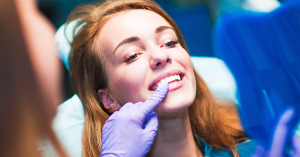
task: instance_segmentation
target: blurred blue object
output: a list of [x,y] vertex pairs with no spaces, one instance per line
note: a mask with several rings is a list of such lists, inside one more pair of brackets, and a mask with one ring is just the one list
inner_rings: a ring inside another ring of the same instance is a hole
[[272,130],[274,130],[276,119],[287,105],[294,105],[298,113],[296,117],[299,117],[300,105],[300,16],[300,1],[293,1],[285,4],[273,11],[268,13],[260,13],[245,11],[238,11],[225,14],[218,18],[214,32],[214,37],[215,49],[221,59],[223,59],[232,72],[237,82],[239,94],[239,99],[240,113],[243,125],[247,134],[262,141],[265,141],[267,145],[272,141]]

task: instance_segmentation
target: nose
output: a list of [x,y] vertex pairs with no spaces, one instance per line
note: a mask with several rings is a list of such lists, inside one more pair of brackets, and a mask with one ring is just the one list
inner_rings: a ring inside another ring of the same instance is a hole
[[171,63],[172,61],[168,53],[163,50],[160,48],[157,49],[152,51],[151,54],[150,67],[153,69],[155,69],[163,67],[168,63]]

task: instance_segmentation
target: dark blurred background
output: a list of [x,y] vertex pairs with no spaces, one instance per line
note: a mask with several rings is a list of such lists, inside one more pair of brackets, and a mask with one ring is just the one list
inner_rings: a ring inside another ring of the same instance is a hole
[[[157,3],[173,18],[180,28],[185,38],[191,55],[194,56],[206,56],[217,57],[214,52],[212,44],[212,30],[214,22],[218,15],[222,14],[224,12],[237,9],[243,9],[247,10],[267,12],[272,10],[279,6],[280,6],[281,1],[275,0],[156,0]],[[68,15],[71,11],[73,9],[81,5],[95,2],[99,2],[103,0],[38,0],[38,4],[39,8],[44,14],[54,25],[58,29],[67,19]],[[70,87],[68,71],[63,66],[64,70],[63,76],[64,78],[63,86],[64,94],[64,100],[65,100],[73,96],[73,91]]]

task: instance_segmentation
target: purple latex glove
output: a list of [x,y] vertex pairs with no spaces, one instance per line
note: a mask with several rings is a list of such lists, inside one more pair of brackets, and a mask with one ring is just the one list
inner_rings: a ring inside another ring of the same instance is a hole
[[295,118],[295,109],[293,108],[288,108],[282,115],[275,129],[273,137],[271,144],[271,146],[258,146],[254,155],[254,157],[279,157],[286,156],[287,147],[289,138],[293,138],[291,139],[292,151],[292,157],[300,157],[300,139],[298,135],[289,136],[290,132],[293,127],[291,127],[292,122]]
[[140,157],[145,156],[150,149],[156,135],[158,127],[158,121],[156,113],[154,112],[155,108],[159,105],[166,95],[168,91],[169,85],[166,83],[157,88],[152,96],[144,102],[139,102],[134,104],[129,102],[125,104],[120,110],[113,113],[106,122],[103,128],[102,133],[102,144],[101,153],[100,157]]

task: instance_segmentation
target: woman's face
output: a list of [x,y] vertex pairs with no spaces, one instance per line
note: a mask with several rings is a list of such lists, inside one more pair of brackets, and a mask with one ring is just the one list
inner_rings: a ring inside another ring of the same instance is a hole
[[109,83],[111,87],[110,96],[116,100],[119,104],[123,105],[128,102],[136,103],[137,102],[142,102],[149,98],[154,92],[159,83],[165,81],[169,82],[169,91],[164,100],[156,110],[157,116],[172,115],[181,112],[191,105],[194,101],[196,90],[196,82],[190,57],[187,52],[177,41],[177,37],[171,25],[166,20],[156,13],[148,10],[131,10],[122,12],[117,14],[106,23],[101,30],[98,40],[99,46],[104,54],[104,59],[105,69],[109,79]]

